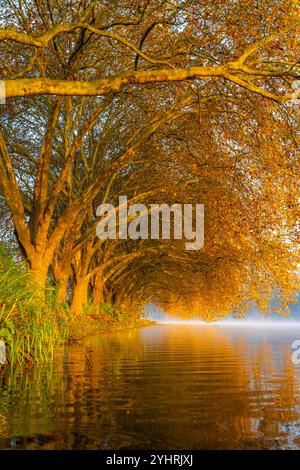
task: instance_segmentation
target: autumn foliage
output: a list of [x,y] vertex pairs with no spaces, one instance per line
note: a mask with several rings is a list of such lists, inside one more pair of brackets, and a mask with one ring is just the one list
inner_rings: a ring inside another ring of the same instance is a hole
[[[254,306],[267,313],[276,310],[285,315],[289,303],[293,302],[299,288],[297,271],[299,260],[299,104],[290,101],[300,75],[299,54],[299,3],[295,1],[214,1],[176,0],[172,2],[146,1],[33,1],[1,0],[0,27],[1,78],[6,88],[6,104],[0,106],[0,200],[3,237],[17,243],[36,283],[43,289],[48,280],[56,285],[59,299],[68,302],[78,316],[90,303],[96,313],[104,302],[129,307],[154,302],[169,313],[215,320],[232,312],[241,315]],[[117,203],[119,195],[127,195],[129,201],[151,203],[197,203],[205,205],[205,244],[203,250],[188,252],[182,240],[99,240],[96,236],[96,207],[103,202]]]

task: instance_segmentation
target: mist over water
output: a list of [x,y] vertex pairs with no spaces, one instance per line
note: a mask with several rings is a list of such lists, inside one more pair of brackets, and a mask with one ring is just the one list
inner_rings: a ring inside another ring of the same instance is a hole
[[268,327],[287,327],[289,328],[293,326],[296,328],[300,327],[300,304],[298,302],[289,306],[289,315],[285,316],[285,317],[277,313],[273,313],[267,316],[262,314],[256,310],[252,310],[246,313],[244,317],[242,318],[237,317],[232,314],[220,320],[209,322],[207,322],[201,319],[201,312],[199,312],[199,318],[182,319],[179,314],[177,317],[168,315],[153,304],[150,304],[146,307],[144,312],[145,318],[155,321],[162,324],[190,324],[190,325],[194,324],[206,326],[230,326],[235,327],[239,326]]

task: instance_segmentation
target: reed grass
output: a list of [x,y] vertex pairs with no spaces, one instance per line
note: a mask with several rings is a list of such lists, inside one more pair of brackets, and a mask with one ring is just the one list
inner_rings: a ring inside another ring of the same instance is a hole
[[32,284],[29,274],[25,267],[21,265],[9,251],[6,245],[1,242],[0,247],[0,338],[6,343],[6,358],[9,366],[20,365],[27,365],[52,359],[56,348],[62,344],[68,335],[68,313],[65,307],[57,304],[54,290],[51,286],[47,287],[46,298],[40,294],[36,286]]

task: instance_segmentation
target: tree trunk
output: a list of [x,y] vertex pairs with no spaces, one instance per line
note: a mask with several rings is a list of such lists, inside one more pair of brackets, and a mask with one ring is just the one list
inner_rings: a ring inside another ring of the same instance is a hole
[[68,286],[69,274],[63,273],[62,274],[57,280],[56,280],[58,288],[57,293],[57,301],[63,303],[67,301],[67,290]]
[[93,304],[94,308],[98,311],[99,304],[100,305],[104,303],[104,295],[103,276],[101,272],[97,274],[96,274],[94,282],[93,297]]
[[30,264],[30,272],[31,278],[33,282],[37,289],[36,293],[40,299],[45,300],[45,294],[46,284],[49,266],[50,263],[46,260],[44,256],[36,255],[29,260]]
[[67,290],[69,278],[69,274],[70,270],[68,269],[61,269],[57,264],[53,263],[52,266],[53,273],[56,285],[57,290],[56,297],[58,301],[58,302],[63,303],[67,301]]
[[82,316],[84,308],[88,306],[88,280],[84,279],[80,279],[74,284],[72,301],[71,306],[71,311],[78,316]]

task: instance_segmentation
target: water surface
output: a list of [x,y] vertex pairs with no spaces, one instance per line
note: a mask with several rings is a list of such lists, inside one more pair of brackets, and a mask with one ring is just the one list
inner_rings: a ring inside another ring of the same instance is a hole
[[300,338],[300,328],[215,326],[165,324],[104,335],[86,340],[81,344],[66,348],[63,354],[57,356],[54,368],[38,367],[14,378],[0,376],[0,448],[21,449],[300,449],[300,366],[294,365],[291,359],[291,342]]

